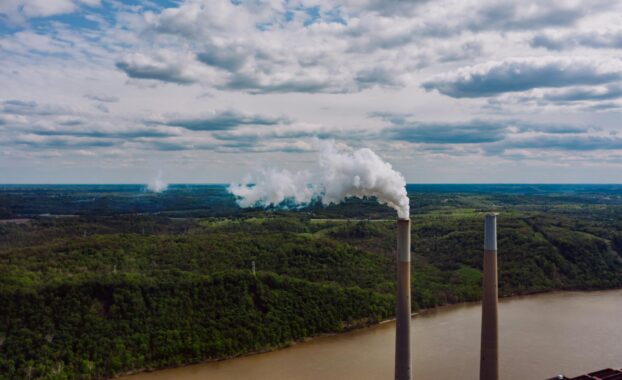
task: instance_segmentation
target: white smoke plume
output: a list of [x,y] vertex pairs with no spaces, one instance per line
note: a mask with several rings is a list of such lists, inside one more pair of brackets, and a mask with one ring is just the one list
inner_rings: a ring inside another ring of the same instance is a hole
[[256,178],[252,176],[247,176],[246,180],[241,184],[231,184],[227,189],[237,197],[238,204],[242,207],[248,207],[277,205],[281,205],[290,200],[294,205],[307,205],[316,195],[316,190],[311,183],[312,177],[311,172],[305,171],[293,173],[287,170],[266,169],[262,169],[258,171]]
[[231,184],[227,190],[236,196],[238,204],[242,207],[250,207],[287,206],[291,204],[303,207],[318,198],[325,205],[339,203],[349,197],[376,197],[379,202],[387,205],[396,210],[399,218],[409,218],[409,200],[405,187],[406,183],[404,177],[370,149],[365,148],[354,150],[348,148],[339,150],[334,142],[322,141],[317,143],[319,167],[314,172],[302,171],[293,173],[287,170],[261,169],[255,176],[249,175],[241,184]]
[[165,182],[162,178],[162,171],[158,171],[158,172],[157,176],[150,181],[147,185],[147,190],[151,192],[158,193],[160,193],[167,190],[168,186],[167,182]]

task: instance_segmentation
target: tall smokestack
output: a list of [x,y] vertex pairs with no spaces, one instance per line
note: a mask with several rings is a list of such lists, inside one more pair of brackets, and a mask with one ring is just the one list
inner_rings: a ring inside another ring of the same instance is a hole
[[396,339],[395,362],[395,380],[411,380],[411,354],[410,349],[411,301],[410,262],[411,255],[410,230],[410,219],[403,219],[399,218],[397,222],[397,295],[396,320]]
[[499,375],[498,364],[498,292],[497,269],[497,245],[496,214],[488,214],[485,218],[485,232],[483,270],[483,291],[482,314],[481,341],[480,376],[480,380],[498,380]]

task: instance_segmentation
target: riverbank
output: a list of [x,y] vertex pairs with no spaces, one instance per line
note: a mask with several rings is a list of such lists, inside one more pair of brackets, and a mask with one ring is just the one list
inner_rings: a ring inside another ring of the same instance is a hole
[[[386,327],[393,329],[392,325],[396,318],[388,318],[376,323],[357,325],[341,332],[329,333],[321,334],[290,343],[285,345],[247,353],[242,355],[224,358],[207,360],[177,366],[155,369],[145,369],[121,374],[114,377],[117,379],[140,380],[135,378],[136,375],[154,373],[163,371],[172,370],[214,363],[221,363],[229,361],[234,361],[263,354],[269,354],[290,349],[299,345],[341,337],[346,338],[351,335],[364,334],[369,330]],[[577,294],[586,295],[595,295],[612,293],[617,292],[622,296],[622,289],[607,289],[605,290],[556,290],[545,292],[533,292],[502,297],[500,297],[500,305],[518,301],[523,301],[540,297],[548,297],[563,298]],[[411,314],[413,318],[430,318],[463,309],[477,309],[475,314],[478,316],[480,301],[473,301],[471,302],[463,302],[438,306],[433,308],[423,309]],[[474,349],[478,349],[479,342],[474,342],[478,344]],[[479,333],[479,325],[477,325],[477,330]]]
[[[500,301],[500,348],[501,372],[505,380],[543,379],[562,373],[572,376],[598,368],[604,368],[618,365],[617,359],[622,356],[622,348],[618,343],[622,336],[612,315],[622,313],[622,289],[596,291],[563,291],[505,298]],[[347,379],[372,380],[392,377],[393,367],[394,324],[385,322],[381,324],[340,334],[323,335],[292,346],[264,354],[143,373],[127,377],[128,380],[160,380],[174,378],[178,380],[195,380],[208,378],[212,380],[240,379],[267,380],[309,380],[321,378],[327,380]],[[419,378],[449,378],[476,379],[479,360],[479,328],[481,321],[481,309],[476,301],[432,308],[415,316],[413,331],[413,375]]]
[[[339,332],[325,333],[319,334],[295,341],[289,342],[279,346],[270,347],[260,350],[253,351],[239,355],[213,359],[208,359],[195,362],[191,362],[177,366],[171,366],[159,368],[147,368],[131,371],[116,375],[112,378],[116,379],[123,378],[137,374],[154,372],[169,369],[181,368],[199,364],[212,363],[242,358],[262,354],[269,353],[290,348],[299,344],[307,343],[319,338],[330,337],[349,333],[355,331],[359,331],[395,321],[395,318],[388,318],[375,323],[363,323],[351,325]],[[417,316],[419,312],[411,313],[412,316]]]

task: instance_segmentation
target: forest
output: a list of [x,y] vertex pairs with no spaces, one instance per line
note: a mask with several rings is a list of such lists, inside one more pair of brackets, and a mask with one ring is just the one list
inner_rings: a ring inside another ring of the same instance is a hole
[[[76,379],[109,378],[121,374],[211,360],[217,360],[279,348],[320,334],[335,333],[372,324],[392,317],[394,310],[395,276],[395,227],[393,211],[370,200],[351,200],[336,206],[311,205],[301,209],[240,209],[222,186],[180,186],[162,194],[149,194],[130,186],[1,187],[0,252],[0,379]],[[622,189],[612,186],[491,186],[432,185],[410,187],[412,229],[412,291],[413,311],[447,304],[480,300],[484,213],[499,212],[499,295],[504,296],[559,290],[622,288]]]

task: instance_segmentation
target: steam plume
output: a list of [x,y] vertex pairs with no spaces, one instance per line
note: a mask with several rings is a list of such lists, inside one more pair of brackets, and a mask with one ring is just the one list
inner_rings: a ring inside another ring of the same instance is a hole
[[318,155],[318,168],[312,172],[307,171],[291,172],[287,170],[265,169],[259,170],[255,176],[249,175],[241,184],[231,184],[228,189],[237,199],[238,204],[242,207],[288,206],[293,204],[298,207],[304,206],[316,199],[326,205],[339,203],[348,197],[376,197],[379,202],[387,205],[396,210],[399,218],[409,218],[409,201],[406,190],[404,177],[374,152],[368,148],[339,150],[333,142],[322,141],[317,143]]
[[168,185],[162,178],[162,171],[158,171],[158,173],[156,177],[150,181],[147,185],[147,190],[151,192],[158,193],[165,191],[168,187]]

